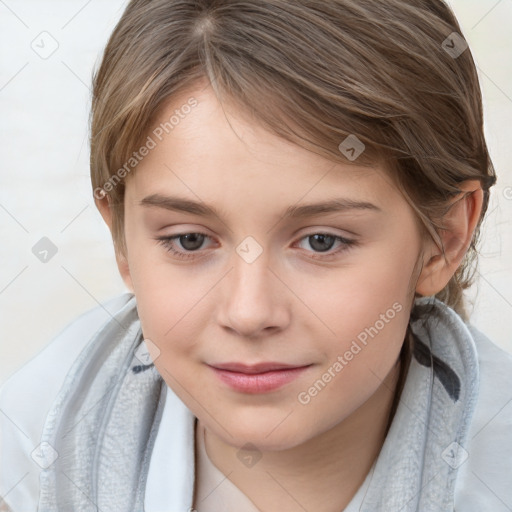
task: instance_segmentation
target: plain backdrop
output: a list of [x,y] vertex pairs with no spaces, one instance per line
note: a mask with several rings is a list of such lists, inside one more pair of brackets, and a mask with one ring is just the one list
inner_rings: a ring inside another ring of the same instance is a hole
[[[127,1],[107,0],[0,0],[0,128],[1,132],[0,179],[0,384],[51,341],[52,337],[81,313],[126,290],[117,270],[110,234],[94,205],[89,178],[88,123],[91,75],[109,36]],[[497,185],[493,187],[487,219],[484,224],[477,286],[472,287],[469,296],[475,303],[470,321],[501,347],[512,353],[512,150],[512,0],[452,0],[450,4],[458,17],[477,64],[484,96],[486,134],[498,177]],[[40,243],[49,250],[47,263],[36,257]]]

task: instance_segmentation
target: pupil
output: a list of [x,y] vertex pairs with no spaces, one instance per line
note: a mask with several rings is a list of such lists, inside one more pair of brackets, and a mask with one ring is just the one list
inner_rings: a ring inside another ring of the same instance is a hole
[[[201,245],[203,240],[202,239],[203,235],[201,235],[197,233],[193,233],[185,235],[184,235],[180,237],[180,242],[185,249],[189,250],[193,250],[199,248]],[[199,244],[198,242],[199,239]]]
[[[319,252],[324,252],[328,250],[332,247],[332,243],[335,239],[329,235],[317,234],[309,237],[311,241],[311,246],[315,249],[321,251]],[[331,242],[328,247],[326,247],[321,244],[325,244],[326,239]],[[317,244],[319,240],[320,244]]]

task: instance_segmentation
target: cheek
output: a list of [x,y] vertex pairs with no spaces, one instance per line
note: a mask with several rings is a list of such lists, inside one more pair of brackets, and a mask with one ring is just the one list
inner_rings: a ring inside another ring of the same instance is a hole
[[204,303],[200,302],[210,287],[203,280],[199,281],[183,277],[179,270],[171,271],[170,265],[158,265],[141,259],[136,261],[132,273],[132,280],[137,301],[137,308],[144,338],[149,338],[158,348],[160,352],[158,359],[154,362],[162,376],[166,375],[160,370],[164,367],[173,374],[177,371],[176,365],[183,365],[193,352],[200,337],[200,326],[205,327],[204,317],[202,323],[197,317],[202,315]]
[[[414,254],[407,254],[407,248],[403,248],[399,259],[397,248],[387,247],[366,261],[359,261],[357,265],[339,271],[338,275],[325,281],[321,294],[317,287],[314,294],[306,295],[308,306],[322,322],[323,326],[319,325],[318,332],[322,331],[325,335],[310,337],[323,340],[317,347],[325,356],[324,362],[319,368],[315,378],[320,380],[317,386],[322,389],[321,397],[315,398],[316,407],[326,407],[330,404],[356,405],[367,399],[381,383],[396,362],[404,340],[409,319],[409,281],[414,265]],[[333,406],[332,415],[340,414],[340,410]],[[307,290],[303,288],[300,293],[306,294]],[[314,387],[314,378],[310,385]]]
[[147,286],[135,287],[137,298],[137,307],[143,333],[145,338],[151,339],[159,348],[162,356],[167,354],[169,358],[183,356],[193,353],[198,341],[201,337],[201,332],[206,326],[205,320],[200,320],[202,308],[200,302],[200,294],[189,291],[185,293],[180,291],[181,287],[174,283],[176,287],[151,286],[148,282]]
[[185,329],[200,307],[200,301],[211,286],[208,279],[195,279],[190,270],[185,266],[174,265],[170,260],[166,260],[165,250],[152,240],[145,240],[133,230],[131,239],[127,237],[130,273],[137,301],[137,307],[143,331],[145,337],[154,339],[166,344],[168,339],[176,337],[176,333]]
[[[309,311],[304,314],[313,320],[324,333],[323,337],[327,342],[332,341],[337,349],[344,349],[335,340],[345,340],[343,344],[359,336],[364,340],[366,330],[377,324],[379,335],[385,336],[392,330],[402,331],[408,323],[408,316],[404,314],[409,307],[409,296],[410,280],[415,260],[411,249],[406,247],[397,248],[391,244],[380,244],[375,250],[358,253],[347,267],[334,268],[320,276],[301,276],[294,286],[294,291],[307,306]],[[308,321],[308,325],[312,328],[312,322]]]
[[325,362],[303,386],[296,397],[299,404],[297,411],[302,412],[305,422],[317,421],[325,429],[334,426],[346,418],[370,398],[381,386],[396,362],[405,337],[410,312],[399,303],[395,303],[387,308],[380,309],[371,303],[371,307],[376,313],[372,315],[362,315],[358,318],[344,317],[344,321],[337,323],[338,338],[333,342],[323,344],[327,355]]

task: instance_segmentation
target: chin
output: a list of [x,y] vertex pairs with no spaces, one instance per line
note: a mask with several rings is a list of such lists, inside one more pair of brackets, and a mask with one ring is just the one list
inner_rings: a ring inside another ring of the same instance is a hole
[[286,431],[278,435],[267,436],[267,433],[260,432],[256,433],[248,433],[240,432],[232,437],[224,435],[224,442],[238,449],[243,449],[250,445],[255,447],[262,452],[277,452],[295,448],[308,440],[301,435],[297,438],[291,437]]
[[293,413],[288,416],[289,411],[279,409],[279,413],[267,414],[261,411],[255,411],[251,414],[240,415],[236,413],[232,416],[227,414],[223,415],[224,420],[222,424],[225,430],[217,425],[213,425],[214,432],[231,446],[242,448],[249,443],[255,446],[262,451],[280,451],[293,448],[305,442],[317,432],[311,432],[304,426],[297,423],[297,418],[293,419]]

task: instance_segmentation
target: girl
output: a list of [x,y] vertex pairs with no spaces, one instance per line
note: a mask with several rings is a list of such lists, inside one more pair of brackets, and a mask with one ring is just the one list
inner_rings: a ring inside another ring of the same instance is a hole
[[[130,292],[80,317],[2,388],[2,486],[5,503],[14,511],[310,511],[503,511],[512,509],[511,377],[512,359],[469,323],[463,290],[470,287],[479,231],[496,178],[483,135],[481,94],[473,59],[452,12],[441,0],[131,0],[111,37],[94,80],[91,126],[91,177],[95,203],[112,233],[119,270]],[[15,412],[24,396],[30,397],[30,413]],[[47,380],[43,393],[37,384],[37,374]]]

